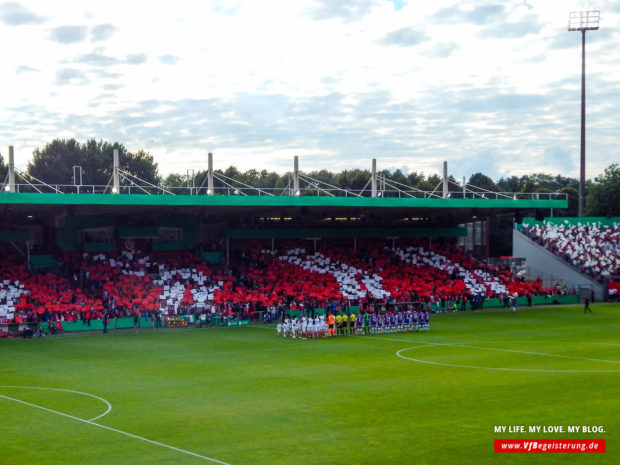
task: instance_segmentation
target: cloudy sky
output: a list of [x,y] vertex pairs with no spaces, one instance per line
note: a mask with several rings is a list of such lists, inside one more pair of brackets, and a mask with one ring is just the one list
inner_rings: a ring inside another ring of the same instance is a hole
[[215,152],[215,168],[266,169],[283,173],[292,169],[292,157],[299,154],[301,170],[369,168],[374,156],[380,168],[435,173],[447,159],[450,173],[459,178],[480,171],[494,178],[535,172],[579,176],[581,33],[566,31],[569,11],[601,8],[601,29],[587,34],[588,161],[587,176],[592,178],[620,157],[620,1],[601,0],[597,5],[569,0],[473,1],[354,0],[98,1],[93,0],[23,1],[0,2],[0,40],[2,44],[2,88],[0,108],[0,150],[6,161],[7,145],[15,145],[17,166],[24,168],[34,149],[57,137],[120,141],[131,151],[143,149],[153,154],[163,174],[205,169],[207,151]]

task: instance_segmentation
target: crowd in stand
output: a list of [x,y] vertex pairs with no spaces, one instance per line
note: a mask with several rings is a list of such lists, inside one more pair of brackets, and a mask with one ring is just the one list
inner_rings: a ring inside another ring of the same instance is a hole
[[591,224],[571,224],[566,220],[563,225],[547,222],[543,224],[523,225],[523,232],[536,242],[564,260],[575,268],[601,282],[607,277],[620,274],[620,224],[614,223],[610,226],[604,226],[599,223]]
[[525,282],[515,277],[508,267],[490,267],[476,261],[459,248],[449,243],[438,242],[431,247],[415,241],[393,247],[383,246],[380,241],[359,240],[354,251],[352,241],[321,243],[316,253],[304,247],[307,241],[282,241],[274,251],[263,241],[241,241],[233,243],[230,264],[211,266],[188,251],[147,253],[126,250],[119,253],[68,253],[59,258],[56,269],[45,272],[29,272],[23,263],[8,260],[6,253],[0,259],[0,323],[45,321],[52,324],[80,320],[87,323],[105,316],[109,318],[149,316],[166,319],[179,314],[216,315],[220,318],[250,319],[260,312],[281,322],[287,310],[298,311],[302,314],[314,314],[313,309],[324,308],[336,314],[356,304],[366,313],[380,303],[416,302],[428,309],[443,311],[481,308],[485,299],[510,295],[537,295],[552,292],[541,287],[540,282]]

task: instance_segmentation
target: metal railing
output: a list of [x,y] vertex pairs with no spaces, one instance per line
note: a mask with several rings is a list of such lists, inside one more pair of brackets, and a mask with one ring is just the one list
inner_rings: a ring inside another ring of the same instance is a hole
[[[567,200],[567,194],[551,192],[545,193],[538,192],[534,193],[492,192],[466,192],[461,191],[448,191],[448,199],[498,199],[511,200]],[[112,187],[108,185],[83,185],[79,186],[71,184],[15,184],[15,191],[19,193],[32,193],[95,194],[112,193]],[[208,195],[208,189],[204,187],[185,186],[180,187],[137,185],[120,186],[120,194],[165,195]],[[268,195],[277,196],[296,196],[290,188],[226,187],[214,187],[213,195],[226,196],[264,196]],[[300,189],[299,196],[371,197],[370,191],[361,189],[317,188],[310,187]],[[378,196],[385,198],[428,198],[441,199],[441,195],[434,191],[427,191],[391,189],[379,191]]]

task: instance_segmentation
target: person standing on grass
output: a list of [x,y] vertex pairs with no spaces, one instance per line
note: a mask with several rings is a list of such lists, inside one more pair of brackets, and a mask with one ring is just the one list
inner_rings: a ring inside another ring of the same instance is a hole
[[102,314],[103,332],[105,335],[107,332],[108,318],[108,314],[105,310]]
[[328,334],[329,336],[333,336],[335,335],[334,333],[335,315],[334,317],[333,313],[329,313],[328,318]]
[[140,312],[137,308],[134,313],[134,332],[138,333],[137,332],[137,328],[139,327]]
[[515,292],[512,297],[511,301],[512,309],[513,312],[516,312],[517,302],[517,295],[519,295]]
[[370,333],[370,314],[367,312],[365,312],[362,317],[362,334],[367,335],[371,334]]
[[592,313],[592,311],[589,306],[590,300],[591,299],[587,298],[585,299],[584,312],[584,313],[588,313],[586,312]]

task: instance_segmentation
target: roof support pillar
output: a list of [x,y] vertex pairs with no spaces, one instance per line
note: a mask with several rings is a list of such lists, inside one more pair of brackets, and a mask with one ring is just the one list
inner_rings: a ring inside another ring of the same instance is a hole
[[208,172],[207,176],[208,178],[207,180],[208,184],[207,195],[214,195],[214,187],[213,166],[213,155],[210,151],[208,154]]
[[442,197],[444,198],[448,198],[449,193],[448,188],[448,174],[447,161],[443,161],[443,193]]
[[9,149],[8,156],[8,184],[9,192],[14,193],[15,191],[15,183],[14,160],[14,150],[13,146],[9,146],[8,151]]
[[296,196],[300,195],[299,174],[299,168],[298,155],[294,156],[294,161],[293,182],[293,187],[294,195]]
[[112,193],[116,194],[120,194],[120,185],[119,162],[119,150],[114,148],[113,155],[113,188]]
[[377,178],[376,163],[376,159],[372,159],[371,180],[371,197],[377,197]]

